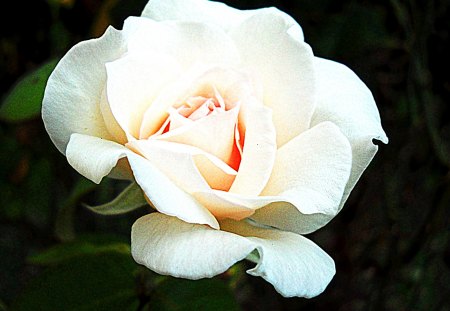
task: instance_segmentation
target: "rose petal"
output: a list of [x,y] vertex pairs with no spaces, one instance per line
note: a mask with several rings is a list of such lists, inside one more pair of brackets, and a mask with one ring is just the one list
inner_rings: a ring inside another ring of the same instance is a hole
[[259,198],[255,196],[245,196],[245,197],[228,192],[208,189],[204,191],[198,191],[192,194],[197,201],[207,208],[214,215],[219,219],[223,219],[227,218],[237,220],[241,220],[254,214],[255,210],[270,203],[270,200]]
[[[301,233],[308,233],[318,229],[331,219],[337,214],[342,195],[349,177],[352,161],[350,145],[346,138],[335,125],[330,122],[323,122],[292,140],[278,150],[272,175],[261,195],[274,196],[280,196],[292,204],[280,204],[270,205],[257,211],[253,217],[256,221],[285,230]],[[295,214],[291,209],[295,207],[299,212],[295,218]]]
[[103,89],[100,101],[100,106],[101,112],[105,123],[106,129],[107,127],[109,133],[113,136],[115,142],[117,142],[121,144],[125,144],[128,140],[127,135],[117,121],[113,114],[109,103],[107,98],[106,91],[106,84],[104,89]]
[[262,277],[274,285],[275,289],[284,296],[289,297],[295,296],[312,297],[321,293],[329,283],[335,272],[334,262],[328,255],[315,244],[304,237],[291,233],[274,230],[257,228],[247,224],[228,221],[223,223],[224,228],[230,232],[215,230],[204,226],[185,223],[175,218],[158,213],[154,213],[140,218],[133,224],[131,239],[132,254],[135,261],[160,274],[191,279],[196,279],[212,277],[225,271],[236,262],[242,260],[256,248],[260,254],[259,264],[247,273]]
[[236,262],[245,258],[254,248],[253,243],[242,237],[222,231],[216,230],[200,225],[189,224],[172,217],[157,213],[153,213],[137,219],[132,228],[131,239],[132,254],[135,261],[160,274],[191,279],[196,279],[212,277],[225,271]]
[[106,127],[100,109],[100,99],[106,80],[105,63],[117,59],[125,52],[126,46],[122,33],[110,27],[101,38],[81,42],[73,47],[60,61],[48,80],[43,100],[42,115],[46,129],[54,143],[60,152],[65,153],[68,142],[72,133],[79,133],[108,139],[112,138]]
[[335,265],[333,259],[314,243],[303,236],[288,232],[265,228],[258,228],[249,224],[244,222],[225,221],[221,223],[221,230],[231,232],[245,237],[256,245],[259,256],[258,263],[256,267],[246,272],[254,276],[260,276],[273,285],[276,290],[285,297],[292,297],[296,296],[310,298],[314,297],[323,292],[335,274]]
[[179,187],[188,193],[192,193],[198,191],[209,191],[213,187],[220,189],[228,190],[237,173],[218,158],[195,147],[181,144],[162,141],[150,140],[139,140],[128,143],[129,147],[141,154],[156,166],[174,182]]
[[226,31],[228,31],[240,25],[246,19],[258,13],[270,11],[275,12],[280,16],[284,18],[286,22],[291,25],[290,31],[301,40],[303,40],[303,33],[300,27],[293,18],[285,13],[274,8],[266,8],[251,10],[240,10],[230,7],[223,3],[211,1],[199,0],[153,0],[148,2],[141,15],[144,17],[148,17],[157,21],[171,20],[186,21],[193,21],[217,25]]
[[130,17],[125,20],[123,31],[128,40],[128,53],[145,53],[148,51],[159,53],[177,60],[184,70],[197,63],[208,64],[224,64],[231,65],[239,63],[239,55],[233,42],[225,32],[217,26],[208,24],[203,24],[193,21],[156,22],[148,18]]
[[350,142],[353,156],[352,171],[339,207],[341,209],[354,186],[378,150],[377,146],[373,144],[372,139],[376,139],[388,144],[388,139],[382,128],[378,111],[372,95],[370,91],[360,79],[347,67],[341,64],[331,61],[315,57],[315,67],[317,86],[317,106],[312,121],[312,126],[324,121],[331,121],[337,125]]
[[239,107],[236,107],[230,110],[203,118],[190,124],[168,132],[162,135],[152,137],[152,139],[169,142],[188,145],[198,148],[220,159],[224,162],[229,164],[231,161],[231,157],[235,142],[235,128],[239,111]]
[[273,110],[273,120],[277,135],[277,142],[278,148],[309,128],[312,115],[314,111],[315,99],[313,55],[310,47],[300,39],[293,37],[289,29],[294,26],[276,11],[265,11],[254,15],[246,20],[234,30],[230,34],[239,50],[242,60],[242,64],[255,75],[261,78],[264,94],[263,100],[265,105]]
[[107,72],[107,97],[112,113],[120,126],[128,136],[129,141],[131,137],[138,138],[141,124],[144,113],[157,96],[159,91],[167,84],[174,80],[179,73],[179,67],[173,59],[164,55],[147,50],[147,54],[143,56],[136,53],[130,53],[123,57],[115,61],[106,64]]
[[150,162],[146,159],[133,153],[129,153],[128,158],[135,177],[136,181],[157,210],[160,212],[170,216],[174,216],[188,223],[205,224],[217,229],[219,228],[219,224],[213,215],[203,206],[196,201],[193,197],[182,190],[178,187],[163,173]]
[[108,175],[116,165],[119,159],[126,157],[129,150],[120,144],[107,140],[92,136],[74,133],[70,136],[70,140],[67,146],[66,155],[69,164],[82,175],[98,184],[104,176]]
[[[351,163],[351,153],[350,146],[347,140],[335,125],[329,122],[324,122],[303,133],[278,150],[272,175],[266,187],[260,196],[249,196],[220,191],[198,192],[194,194],[197,200],[212,210],[210,206],[214,206],[214,213],[217,217],[229,218],[237,220],[250,216],[257,222],[301,234],[313,232],[324,225],[337,214],[340,201],[350,173]],[[228,210],[235,212],[231,215]]]
[[259,195],[264,188],[270,176],[275,158],[276,150],[276,136],[275,129],[272,122],[272,115],[269,109],[259,104],[254,98],[248,97],[244,101],[241,106],[241,110],[239,118],[239,126],[243,129],[239,132],[246,135],[240,138],[245,141],[238,173],[234,182],[229,191],[233,193],[248,195]]

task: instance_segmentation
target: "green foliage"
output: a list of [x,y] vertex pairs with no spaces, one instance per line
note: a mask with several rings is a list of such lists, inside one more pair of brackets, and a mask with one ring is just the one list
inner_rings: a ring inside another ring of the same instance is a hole
[[206,279],[194,281],[181,279],[168,278],[159,284],[152,296],[146,310],[159,311],[168,311],[172,310],[183,311],[193,310],[216,311],[233,311],[240,309],[234,298],[228,286],[223,281],[216,279]]
[[35,265],[40,265],[47,266],[61,263],[65,261],[88,255],[97,255],[112,252],[129,256],[130,252],[130,248],[129,243],[115,242],[99,243],[98,239],[80,239],[75,241],[61,244],[52,247],[40,253],[33,255],[28,258],[28,262]]
[[[105,251],[92,254],[68,258],[55,267],[49,268],[32,281],[13,306],[12,310],[22,311],[39,310],[43,311],[48,310],[82,310],[86,311],[91,310],[136,310],[139,304],[137,296],[134,274],[136,266],[130,255],[115,251]],[[64,253],[67,250],[60,250]]]
[[24,76],[13,88],[4,100],[0,109],[0,119],[9,122],[17,122],[27,120],[39,116],[41,111],[42,99],[43,99],[46,83],[51,73],[59,60],[51,60],[32,72]]
[[127,213],[136,209],[144,206],[148,204],[146,200],[140,187],[134,182],[127,187],[112,201],[108,203],[97,206],[90,206],[85,203],[85,207],[96,213],[104,215],[116,215],[120,214]]

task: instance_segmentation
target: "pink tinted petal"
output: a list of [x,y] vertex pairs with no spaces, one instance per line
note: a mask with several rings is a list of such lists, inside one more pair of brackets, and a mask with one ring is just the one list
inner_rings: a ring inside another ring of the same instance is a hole
[[239,126],[242,127],[240,134],[245,134],[241,160],[238,173],[236,179],[231,188],[230,192],[247,195],[259,195],[262,190],[265,186],[270,176],[275,158],[276,150],[276,138],[275,129],[272,122],[271,110],[261,105],[253,98],[247,98],[242,104],[239,119]]
[[211,115],[191,123],[187,126],[181,127],[159,136],[152,136],[151,139],[188,145],[196,147],[219,158],[226,163],[230,163],[235,141],[234,138],[235,130],[235,126],[239,109],[238,107],[233,109],[219,114]]
[[[147,138],[157,132],[164,123],[169,115],[168,112],[172,107],[179,107],[183,105],[187,99],[194,100],[194,96],[204,97],[208,96],[211,97],[216,96],[217,91],[222,97],[227,99],[226,105],[230,105],[225,110],[230,110],[242,99],[249,96],[259,96],[259,85],[254,79],[238,71],[231,69],[218,66],[207,66],[195,66],[189,70],[176,81],[162,90],[159,95],[145,113],[140,130],[140,139]],[[199,98],[199,103],[193,102],[194,105],[202,103]]]
[[140,140],[131,142],[126,145],[141,154],[156,166],[174,182],[179,187],[188,193],[193,193],[199,191],[210,191],[212,187],[219,189],[228,190],[235,177],[236,172],[219,159],[197,148],[191,146],[163,141],[151,140]]
[[302,234],[313,232],[328,222],[337,214],[340,201],[350,172],[351,162],[351,153],[349,143],[336,126],[329,122],[325,122],[300,135],[278,150],[273,172],[266,187],[260,196],[239,194],[220,191],[210,191],[194,193],[195,198],[220,218],[228,218],[238,220],[248,216],[260,223],[284,230]]

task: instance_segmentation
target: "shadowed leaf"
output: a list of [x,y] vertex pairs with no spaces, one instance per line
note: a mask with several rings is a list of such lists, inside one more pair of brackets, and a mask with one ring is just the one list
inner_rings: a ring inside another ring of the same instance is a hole
[[84,204],[85,207],[96,213],[104,215],[116,215],[126,213],[132,211],[136,209],[144,206],[148,204],[145,198],[141,189],[136,183],[132,183],[127,187],[112,201],[108,203],[102,205],[96,206],[91,206]]
[[5,121],[14,122],[18,122],[30,119],[40,115],[42,102],[46,83],[58,60],[51,60],[32,72],[25,76],[16,84],[5,98],[1,107],[0,108],[0,119]]

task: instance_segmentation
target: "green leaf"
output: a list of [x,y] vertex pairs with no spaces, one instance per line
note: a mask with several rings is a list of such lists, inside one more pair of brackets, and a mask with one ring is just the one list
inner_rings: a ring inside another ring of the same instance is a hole
[[92,254],[67,260],[62,264],[50,267],[33,280],[12,306],[11,310],[39,310],[43,311],[64,310],[68,311],[81,310],[87,311],[92,310],[98,311],[107,310],[137,310],[139,302],[134,274],[137,266],[129,255],[115,252],[106,252],[98,254]]
[[83,204],[92,211],[99,214],[106,215],[116,215],[126,213],[132,211],[136,209],[144,206],[148,204],[145,198],[141,189],[137,184],[133,182],[111,202],[102,205],[96,206],[91,206]]
[[92,241],[86,240],[78,240],[75,241],[54,246],[46,250],[35,255],[30,256],[27,261],[31,264],[40,265],[55,265],[74,258],[87,255],[96,255],[109,252],[113,252],[126,255],[130,255],[130,248],[129,244],[120,242],[106,243],[98,244]]
[[2,105],[0,108],[0,119],[5,121],[16,122],[27,120],[36,117],[40,115],[42,102],[47,81],[51,73],[59,60],[51,60],[32,72],[22,78],[12,89],[4,100]]
[[195,281],[171,278],[168,278],[159,284],[150,298],[150,302],[147,306],[147,310],[157,311],[180,310],[202,310],[227,311],[240,310],[239,306],[236,301],[229,287],[222,281],[218,279],[204,279]]

